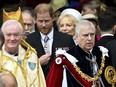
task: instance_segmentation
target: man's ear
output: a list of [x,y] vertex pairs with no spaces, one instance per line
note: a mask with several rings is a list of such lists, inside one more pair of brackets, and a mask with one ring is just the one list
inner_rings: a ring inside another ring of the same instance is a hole
[[27,36],[25,32],[24,31],[21,35],[21,39],[25,39],[23,40],[27,39]]
[[37,23],[37,19],[38,18],[34,17],[34,22]]
[[34,25],[36,22],[35,17],[33,18],[32,18]]
[[97,11],[96,10],[96,9],[92,9],[94,10],[92,12],[95,16]]
[[114,35],[116,32],[116,25],[114,25],[112,29]]
[[54,14],[52,17],[52,21],[55,21],[56,19]]

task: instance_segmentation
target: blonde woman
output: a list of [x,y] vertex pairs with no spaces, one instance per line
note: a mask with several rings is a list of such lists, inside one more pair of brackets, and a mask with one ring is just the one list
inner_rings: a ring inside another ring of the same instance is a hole
[[75,27],[77,23],[81,20],[82,16],[81,15],[77,10],[73,9],[66,9],[63,11],[62,12],[58,19],[57,23],[59,31],[60,32],[66,33],[72,36],[74,40],[75,44],[77,44],[76,40],[74,39],[76,38],[75,35]]
[[75,27],[77,23],[77,20],[74,18],[75,17],[69,14],[65,14],[67,15],[61,15],[58,20],[57,25],[58,23],[59,31],[65,33],[66,33],[73,36],[75,33]]

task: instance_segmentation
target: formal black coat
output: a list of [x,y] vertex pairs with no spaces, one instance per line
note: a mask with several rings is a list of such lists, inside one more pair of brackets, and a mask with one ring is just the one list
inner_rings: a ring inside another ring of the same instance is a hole
[[[70,49],[75,46],[75,44],[71,36],[57,31],[58,30],[54,30],[53,41],[52,50],[52,54],[50,60],[47,65],[43,65],[42,68],[45,75],[46,77],[49,71],[49,68],[52,61],[55,56],[55,53],[56,49],[61,48],[66,49],[64,48],[69,49]],[[29,35],[28,36],[26,40],[32,47],[36,49],[38,57],[38,58],[43,55],[45,54],[45,53],[41,40],[41,36],[39,31],[37,29],[35,32]]]
[[[70,54],[77,58],[77,60],[80,62],[77,62],[77,64],[80,68],[82,72],[90,76],[92,76],[92,71],[90,61],[89,61],[85,58],[88,57],[89,59],[89,54],[81,49],[79,46],[77,46],[75,47],[68,52]],[[68,70],[67,71],[67,77],[68,83],[68,87],[82,87],[82,85],[80,85],[78,81],[75,80],[73,76],[72,76]],[[99,69],[100,68],[102,53],[98,47],[94,47],[92,51],[92,53],[95,57],[96,55],[96,61],[98,65]],[[105,66],[103,72],[101,76],[103,82],[105,86],[106,87],[111,87],[110,83],[109,85],[105,78],[104,76],[104,72],[105,68],[109,65],[111,65],[111,61],[109,57],[106,57],[105,62]]]
[[112,60],[112,64],[115,69],[116,69],[116,40],[113,40],[109,42],[106,44],[106,46],[108,49]]
[[115,39],[115,37],[113,36],[104,36],[98,41],[97,41],[95,45],[98,46],[102,46],[106,47],[107,42],[111,42],[110,41]]
[[116,41],[115,42],[116,38],[116,37],[112,36],[103,36],[97,43],[96,41],[96,46],[102,46],[106,47],[109,51],[110,58],[113,66],[116,68],[116,62],[115,64],[116,58],[116,45],[115,47]]

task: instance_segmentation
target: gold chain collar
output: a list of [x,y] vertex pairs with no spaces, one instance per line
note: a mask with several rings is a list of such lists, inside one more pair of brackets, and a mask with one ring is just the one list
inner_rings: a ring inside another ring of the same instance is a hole
[[101,64],[100,69],[99,69],[97,74],[93,77],[88,76],[87,74],[83,73],[77,65],[73,65],[76,71],[77,72],[81,75],[80,76],[89,82],[95,81],[98,80],[98,79],[103,72],[103,69],[105,65],[105,57],[102,56]]

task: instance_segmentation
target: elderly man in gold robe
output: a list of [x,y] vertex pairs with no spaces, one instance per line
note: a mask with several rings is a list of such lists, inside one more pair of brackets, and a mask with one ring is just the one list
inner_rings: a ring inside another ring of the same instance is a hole
[[23,28],[21,24],[16,20],[8,20],[4,22],[1,28],[1,30],[4,36],[4,43],[1,51],[0,52],[0,65],[3,69],[7,69],[8,71],[12,72],[12,73],[15,77],[18,83],[18,87],[46,87],[45,79],[39,62],[38,59],[36,52],[30,45],[23,40],[22,39],[23,32]]

